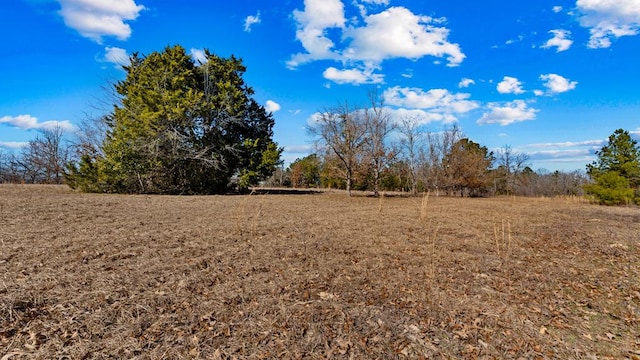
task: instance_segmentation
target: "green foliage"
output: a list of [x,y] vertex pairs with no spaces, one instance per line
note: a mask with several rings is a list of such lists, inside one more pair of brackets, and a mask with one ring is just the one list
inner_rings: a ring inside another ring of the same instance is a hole
[[321,162],[316,154],[312,154],[300,159],[296,159],[290,166],[293,187],[303,187],[301,188],[315,187],[320,184]]
[[[134,54],[131,58],[131,64],[125,68],[127,74],[126,79],[117,83],[115,89],[121,99],[107,119],[108,131],[102,147],[105,154],[90,161],[82,159],[80,167],[69,166],[70,180],[86,191],[99,191],[125,193],[219,193],[227,191],[233,177],[237,175],[240,188],[254,185],[271,174],[279,163],[282,150],[272,141],[274,118],[252,98],[253,90],[244,83],[243,76],[246,69],[241,60],[234,57],[222,58],[205,51],[207,62],[197,65],[181,46],[172,46],[144,57]],[[82,169],[83,163],[94,166],[86,176]],[[78,184],[88,182],[91,186]]]
[[391,162],[381,175],[380,182],[381,188],[385,190],[398,191],[411,191],[412,182],[411,177],[411,169],[405,161],[399,160]]
[[64,172],[65,183],[70,187],[84,192],[97,192],[100,190],[98,174],[98,169],[95,161],[87,154],[85,154],[80,158],[79,166],[74,163],[67,164],[67,171]]
[[618,129],[609,137],[608,142],[601,150],[596,152],[598,159],[591,164],[587,165],[587,172],[593,179],[607,172],[613,171],[616,172],[621,176],[629,180],[630,186],[634,188],[640,186],[640,148],[636,140],[632,139],[629,132],[622,129]]
[[281,165],[280,155],[282,151],[275,143],[271,142],[267,145],[265,150],[261,148],[259,138],[253,141],[247,139],[243,145],[243,151],[248,154],[247,159],[249,160],[247,166],[242,169],[238,178],[238,186],[240,190],[244,190],[273,174],[277,166]]
[[633,202],[640,204],[640,163],[640,148],[637,141],[631,138],[630,133],[622,129],[618,129],[609,137],[608,142],[601,150],[596,152],[598,159],[591,164],[587,165],[587,172],[594,182],[584,187],[586,193],[595,197],[600,203],[608,205],[623,204]]
[[592,196],[600,203],[606,205],[619,205],[628,204],[634,201],[634,190],[630,188],[629,181],[627,178],[614,171],[610,171],[598,175],[595,179],[595,183],[589,184],[584,186],[584,189],[587,194]]

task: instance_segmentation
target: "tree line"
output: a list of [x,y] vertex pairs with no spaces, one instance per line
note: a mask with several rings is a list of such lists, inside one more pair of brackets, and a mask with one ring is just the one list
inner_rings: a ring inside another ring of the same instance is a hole
[[529,157],[506,145],[494,151],[470,139],[455,124],[432,132],[419,117],[394,118],[377,93],[370,92],[368,105],[354,108],[347,101],[318,112],[308,126],[308,132],[316,140],[316,152],[293,162],[287,169],[280,168],[282,149],[273,140],[274,117],[253,99],[254,91],[243,79],[246,68],[235,55],[225,59],[205,50],[205,61],[193,60],[178,44],[146,56],[136,53],[131,56],[125,79],[114,84],[112,110],[100,118],[86,120],[78,125],[78,131],[69,139],[60,127],[43,129],[17,154],[0,152],[0,182],[66,184],[75,189],[87,192],[177,194],[201,194],[224,193],[232,189],[246,189],[261,183],[280,186],[342,188],[351,194],[352,190],[371,190],[377,197],[381,191],[428,192],[460,196],[519,195],[527,196],[580,195],[585,193],[604,204],[640,203],[640,148],[628,131],[617,129],[604,147],[596,153],[598,159],[587,167],[587,172],[549,172],[531,169]]
[[[430,192],[434,194],[462,196],[481,196],[504,195],[529,196],[580,196],[584,194],[583,186],[590,183],[589,177],[582,171],[549,171],[542,169],[535,171],[529,166],[528,155],[514,152],[509,145],[493,152],[487,151],[491,156],[486,156],[484,147],[464,137],[457,141],[444,156],[434,152],[446,147],[446,143],[462,132],[454,126],[437,132],[424,131],[418,138],[424,137],[425,143],[420,147],[415,149],[415,157],[410,156],[410,152],[397,154],[381,172],[378,190],[405,192],[411,194]],[[344,171],[336,168],[341,165],[331,154],[321,153],[314,153],[302,158],[297,159],[286,168],[279,168],[267,182],[267,186],[282,186],[296,188],[325,188],[346,189],[346,181],[343,177]],[[365,161],[355,166],[352,189],[375,192],[375,178]],[[519,161],[512,163],[517,157]]]
[[372,191],[377,196],[380,191],[401,191],[415,194],[419,192],[465,196],[509,195],[528,196],[589,195],[597,202],[610,205],[619,204],[640,203],[640,151],[636,141],[623,129],[616,130],[605,147],[596,152],[597,160],[587,166],[587,171],[551,172],[542,169],[535,171],[531,168],[529,155],[514,151],[508,144],[494,151],[471,140],[455,125],[435,131],[428,130],[417,116],[394,119],[379,101],[374,92],[369,97],[369,106],[352,109],[346,102],[317,114],[308,127],[309,133],[315,138],[317,151],[310,155],[296,160],[286,169],[278,169],[269,184],[302,188],[313,187],[346,189],[350,195],[353,189]]

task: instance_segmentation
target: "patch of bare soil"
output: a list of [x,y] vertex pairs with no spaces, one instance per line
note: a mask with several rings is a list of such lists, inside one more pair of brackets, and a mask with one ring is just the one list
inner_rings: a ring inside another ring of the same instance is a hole
[[206,358],[210,359],[323,358],[387,359],[408,358],[640,359],[640,210],[636,208],[600,207],[569,200],[505,198],[471,199],[450,198],[354,197],[334,193],[188,197],[78,194],[61,187],[0,185],[0,359]]

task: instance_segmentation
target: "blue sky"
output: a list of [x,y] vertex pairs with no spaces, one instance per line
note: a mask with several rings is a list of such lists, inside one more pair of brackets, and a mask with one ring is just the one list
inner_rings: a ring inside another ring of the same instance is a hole
[[313,148],[304,128],[316,112],[345,101],[355,106],[366,105],[368,92],[375,87],[395,117],[414,116],[433,132],[456,122],[469,138],[494,150],[508,144],[516,151],[530,154],[533,169],[564,170],[583,169],[614,130],[621,127],[640,136],[640,0],[505,1],[293,0],[270,2],[242,0],[231,1],[103,0],[8,0],[0,4],[0,30],[4,35],[0,55],[0,151],[16,151],[37,134],[38,129],[59,125],[71,132],[82,119],[104,114],[109,96],[105,88],[125,75],[120,67],[132,52],[146,54],[179,43],[195,57],[205,48],[221,56],[241,56],[248,68],[245,79],[256,92],[256,99],[275,114],[275,140],[285,148],[284,158],[288,162],[308,154]]

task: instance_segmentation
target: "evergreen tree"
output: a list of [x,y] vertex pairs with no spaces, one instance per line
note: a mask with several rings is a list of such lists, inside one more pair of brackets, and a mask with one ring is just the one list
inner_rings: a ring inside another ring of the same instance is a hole
[[[238,178],[237,185],[244,189],[269,176],[280,162],[281,149],[272,141],[274,118],[252,98],[254,91],[242,80],[246,68],[237,57],[221,58],[205,50],[206,62],[197,65],[181,46],[173,46],[147,56],[133,55],[129,66],[124,67],[127,77],[114,86],[121,99],[107,119],[108,130],[103,146],[104,155],[95,158],[83,157],[80,166],[72,165],[68,174],[84,179],[75,183],[86,183],[85,179],[96,179],[97,184],[83,186],[81,190],[132,193],[173,193],[186,194],[219,193],[227,191],[234,176]],[[97,169],[97,174],[83,175],[82,169]],[[86,162],[95,162],[95,166],[87,166]]]
[[587,172],[592,177],[596,177],[604,173],[611,171],[616,172],[630,182],[631,186],[636,186],[640,185],[640,148],[637,141],[631,138],[630,133],[622,129],[618,129],[609,137],[608,142],[601,150],[596,152],[598,159],[591,164],[587,165]]
[[614,171],[609,171],[597,176],[594,183],[588,184],[583,187],[586,193],[595,196],[601,204],[608,205],[621,205],[632,202],[634,195],[634,190],[630,187],[628,179],[620,175]]
[[634,201],[640,204],[640,148],[637,141],[631,138],[630,133],[622,129],[618,129],[609,137],[608,142],[601,150],[596,152],[598,159],[591,164],[587,165],[587,173],[596,183],[585,187],[586,192],[596,197],[601,203],[610,204],[616,204]]

